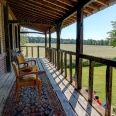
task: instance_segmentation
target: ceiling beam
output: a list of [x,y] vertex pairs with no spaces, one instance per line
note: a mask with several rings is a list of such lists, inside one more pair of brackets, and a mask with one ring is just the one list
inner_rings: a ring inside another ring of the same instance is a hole
[[82,0],[84,1],[80,0],[80,2],[76,4],[75,5],[72,9],[68,12],[61,18],[59,18],[61,19],[56,22],[58,23],[64,20],[65,20],[75,13],[77,12],[77,4],[80,4],[78,5],[83,6],[89,2],[91,2],[91,0]]
[[46,23],[39,21],[26,20],[9,20],[8,23],[14,23],[27,24],[36,24],[45,25],[49,26],[56,27],[56,24],[48,23]]
[[20,32],[21,34],[30,33],[35,33],[40,34],[44,34],[46,33],[34,32]]

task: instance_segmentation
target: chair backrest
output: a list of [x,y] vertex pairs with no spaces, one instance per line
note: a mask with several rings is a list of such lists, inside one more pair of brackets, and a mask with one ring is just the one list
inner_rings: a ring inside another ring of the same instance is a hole
[[16,62],[12,62],[12,64],[16,77],[19,76],[19,71],[15,63]]
[[23,55],[19,55],[21,56],[16,56],[17,61],[18,65],[22,63],[25,63],[26,62],[25,59]]

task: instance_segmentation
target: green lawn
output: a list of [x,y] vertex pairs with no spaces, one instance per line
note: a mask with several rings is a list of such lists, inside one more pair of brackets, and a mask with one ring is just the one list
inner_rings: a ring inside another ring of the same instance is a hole
[[[106,80],[105,78],[106,66],[102,66],[100,67],[94,67],[94,75],[93,90],[94,90],[98,93],[97,94],[100,98],[100,99],[102,102],[103,103],[106,101],[105,96],[105,84]],[[115,106],[116,106],[116,90],[115,92],[116,86],[116,68],[113,68],[113,74],[112,89],[112,105]],[[89,68],[87,67],[83,67],[82,72],[82,86],[84,87],[88,87],[88,82],[89,72]],[[73,75],[75,71],[74,70],[73,68]],[[69,76],[69,71],[67,71],[68,73]]]

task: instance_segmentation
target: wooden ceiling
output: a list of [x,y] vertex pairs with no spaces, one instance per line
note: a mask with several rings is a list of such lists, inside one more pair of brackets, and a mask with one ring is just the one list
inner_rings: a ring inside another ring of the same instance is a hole
[[[62,26],[63,28],[67,26],[72,24],[72,23],[76,22],[76,12],[78,1],[79,0],[5,0],[7,1],[10,8],[14,14],[17,19],[18,20],[13,21],[9,21],[9,22],[16,23],[20,23],[21,26],[35,30],[40,32],[44,32],[48,30],[49,27],[51,27],[51,32],[54,32],[55,30],[56,24],[61,23],[59,22],[63,21],[63,25]],[[104,8],[108,7],[111,3],[112,1],[116,1],[114,0],[81,0],[83,5],[84,4],[83,12],[84,18],[88,16],[93,14],[94,13],[99,11]]]

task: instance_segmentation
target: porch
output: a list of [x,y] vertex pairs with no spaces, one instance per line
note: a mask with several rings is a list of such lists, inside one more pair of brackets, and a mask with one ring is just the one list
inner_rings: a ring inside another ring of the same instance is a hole
[[[77,116],[75,115],[82,116],[87,116],[91,115],[92,116],[96,116],[105,115],[105,109],[103,108],[94,101],[93,102],[91,107],[90,103],[87,100],[87,96],[88,96],[87,92],[83,89],[77,92],[75,89],[74,85],[69,82],[60,72],[60,71],[56,69],[54,65],[50,62],[49,61],[48,59],[44,58],[33,58],[31,59],[36,59],[37,64],[39,68],[39,71],[45,71],[51,83],[54,90],[57,95],[64,110],[67,116]],[[4,105],[6,99],[8,95],[11,88],[12,88],[13,84],[15,81],[15,75],[13,69],[12,72],[4,75],[0,78],[1,79],[0,84],[0,114],[2,111],[2,109]]]

